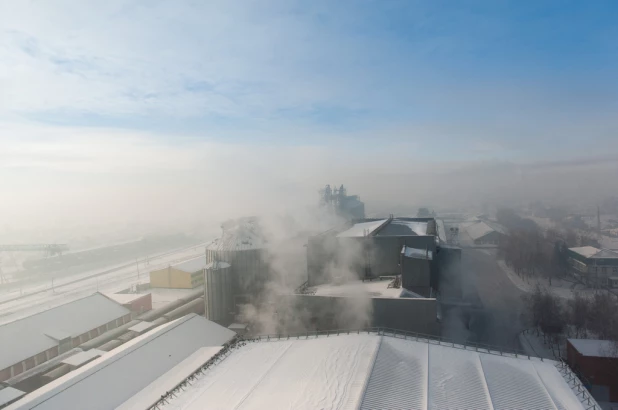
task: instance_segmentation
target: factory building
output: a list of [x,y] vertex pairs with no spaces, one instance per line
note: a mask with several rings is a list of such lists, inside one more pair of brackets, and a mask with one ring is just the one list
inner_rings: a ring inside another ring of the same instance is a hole
[[571,274],[577,279],[589,285],[594,286],[598,285],[613,288],[618,288],[618,252],[607,249],[600,249],[590,246],[569,248],[567,252],[567,260],[571,268]]
[[192,259],[161,269],[150,272],[150,286],[154,288],[165,288],[188,289],[196,288],[204,283],[204,269],[206,265],[206,259],[203,256]]
[[10,379],[70,350],[75,347],[109,330],[123,325],[131,320],[131,311],[98,292],[89,296],[0,326],[0,382]]
[[232,331],[207,320],[195,314],[190,314],[151,330],[109,352],[103,352],[102,356],[34,391],[11,405],[8,409],[64,410],[69,409],[144,409],[155,403],[167,391],[171,390],[187,375],[198,369],[202,364],[220,351],[236,334]]
[[[585,391],[581,383],[565,365],[559,362],[448,343],[384,331],[355,333],[303,334],[279,337],[275,335],[252,340],[243,340],[207,362],[201,362],[199,372],[184,372],[184,382],[177,382],[183,368],[162,377],[149,393],[150,397],[159,397],[155,408],[183,410],[248,408],[253,409],[368,409],[561,409],[568,410],[601,409]],[[135,408],[148,408],[153,402],[137,398]],[[169,391],[166,387],[174,384],[176,388]]]
[[320,192],[320,204],[324,207],[329,208],[332,212],[341,217],[348,220],[356,220],[365,218],[365,208],[364,204],[357,195],[347,195],[347,189],[342,185],[338,188],[327,185]]
[[[328,231],[310,238],[307,247],[307,269],[309,287],[336,280],[338,268],[352,270],[359,279],[370,279],[382,276],[393,276],[402,275],[402,252],[431,254],[432,258],[425,258],[425,263],[406,261],[406,283],[414,283],[415,287],[424,288],[421,293],[428,297],[431,295],[431,289],[436,290],[439,285],[439,267],[437,255],[440,245],[435,218],[396,218],[392,216],[382,219],[366,219],[352,222],[342,227]],[[424,264],[429,266],[429,276],[424,269]],[[413,270],[416,266],[420,270]]]

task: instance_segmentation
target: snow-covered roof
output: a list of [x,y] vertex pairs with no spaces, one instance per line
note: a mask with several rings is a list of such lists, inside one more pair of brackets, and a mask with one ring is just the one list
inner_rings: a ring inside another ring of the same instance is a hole
[[12,402],[17,399],[25,395],[26,393],[22,391],[12,387],[8,386],[0,389],[0,407]]
[[105,354],[101,357],[31,393],[12,405],[9,409],[65,410],[75,408],[86,409],[108,409],[115,408],[127,400],[202,347],[221,346],[236,335],[233,331],[195,314],[191,314],[154,329]]
[[106,296],[111,299],[120,304],[127,304],[133,302],[142,298],[148,296],[149,293],[105,293],[105,297]]
[[87,351],[83,351],[64,359],[61,363],[76,367],[83,365],[106,353],[104,351],[96,349],[92,349]]
[[589,246],[584,246],[582,247],[575,247],[568,249],[586,258],[603,259],[613,259],[618,258],[618,252],[608,249],[599,249],[595,247]]
[[422,249],[413,248],[403,245],[401,253],[406,257],[420,259],[433,260],[433,252],[428,250]]
[[591,257],[598,253],[600,250],[597,248],[590,246],[585,246],[581,247],[575,247],[569,248],[569,250],[587,258]]
[[130,313],[128,309],[99,293],[91,295],[12,322],[0,325],[0,370],[59,345],[58,341],[68,337],[76,337],[88,331],[95,329]]
[[196,258],[192,259],[173,265],[172,264],[172,268],[180,270],[185,272],[192,273],[197,272],[204,269],[206,265],[206,256],[201,256]]
[[338,234],[337,237],[361,237],[366,236],[372,233],[383,224],[388,221],[386,219],[357,223],[348,229]]
[[578,352],[584,356],[595,357],[618,357],[618,345],[614,342],[607,340],[583,339],[567,339]]
[[206,246],[206,250],[231,251],[237,251],[257,249],[261,249],[266,247],[268,243],[257,218],[250,217],[229,221],[223,224],[223,233],[221,237],[214,240]]
[[308,289],[309,292],[315,292],[314,294],[318,296],[352,297],[353,296],[364,296],[382,298],[400,298],[403,288],[388,287],[392,280],[381,280],[367,281],[355,280],[338,284],[332,283],[314,286]]
[[385,229],[380,232],[380,236],[403,235],[427,235],[428,226],[428,222],[424,221],[417,221],[404,218],[394,218]]
[[248,342],[236,349],[216,365],[212,366],[159,407],[181,410],[214,409],[291,409],[298,410],[322,408],[359,409],[557,409],[572,410],[585,408],[556,367],[558,363],[547,360],[509,357],[431,343],[366,333],[335,336],[305,337],[277,340]]
[[492,232],[497,232],[502,234],[506,234],[506,229],[501,226],[501,225],[487,221],[481,221],[468,225],[465,229],[469,236],[474,240],[480,239],[481,238]]

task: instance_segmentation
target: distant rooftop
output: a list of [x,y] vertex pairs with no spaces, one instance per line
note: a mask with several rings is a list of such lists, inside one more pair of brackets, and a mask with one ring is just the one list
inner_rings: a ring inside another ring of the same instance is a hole
[[465,225],[465,229],[469,236],[474,240],[480,239],[493,231],[506,235],[508,230],[501,225],[495,222],[484,220],[475,222]]
[[194,410],[209,408],[223,409],[246,408],[286,408],[298,410],[322,408],[357,409],[550,409],[579,410],[588,408],[591,404],[584,405],[559,371],[557,362],[526,357],[484,353],[460,345],[446,346],[424,340],[405,339],[373,333],[316,336],[251,341],[233,350],[221,361],[206,370],[159,404],[161,409]]
[[432,218],[393,218],[389,223],[389,219],[380,219],[362,220],[356,223],[339,233],[336,237],[351,237],[376,236],[419,236],[429,235],[428,231],[429,221]]
[[578,352],[584,356],[593,357],[614,357],[618,358],[618,345],[614,342],[607,340],[583,339],[568,339],[568,340]]
[[618,252],[612,250],[606,249],[599,249],[595,247],[589,246],[584,246],[582,247],[577,247],[569,248],[569,250],[578,254],[586,258],[605,259],[611,259],[618,258]]

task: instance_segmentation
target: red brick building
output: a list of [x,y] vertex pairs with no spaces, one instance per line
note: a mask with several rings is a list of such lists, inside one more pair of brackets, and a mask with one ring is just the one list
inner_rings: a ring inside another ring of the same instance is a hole
[[572,369],[584,376],[591,385],[591,390],[593,395],[597,400],[604,401],[618,402],[618,345],[611,341],[603,340],[581,339],[567,339],[567,362]]

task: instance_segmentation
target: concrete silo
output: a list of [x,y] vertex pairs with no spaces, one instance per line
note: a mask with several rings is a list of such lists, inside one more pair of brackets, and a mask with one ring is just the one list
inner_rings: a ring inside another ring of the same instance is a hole
[[205,268],[205,285],[204,292],[205,316],[210,320],[220,324],[226,326],[233,322],[233,317],[234,307],[231,265],[226,262],[209,262]]

